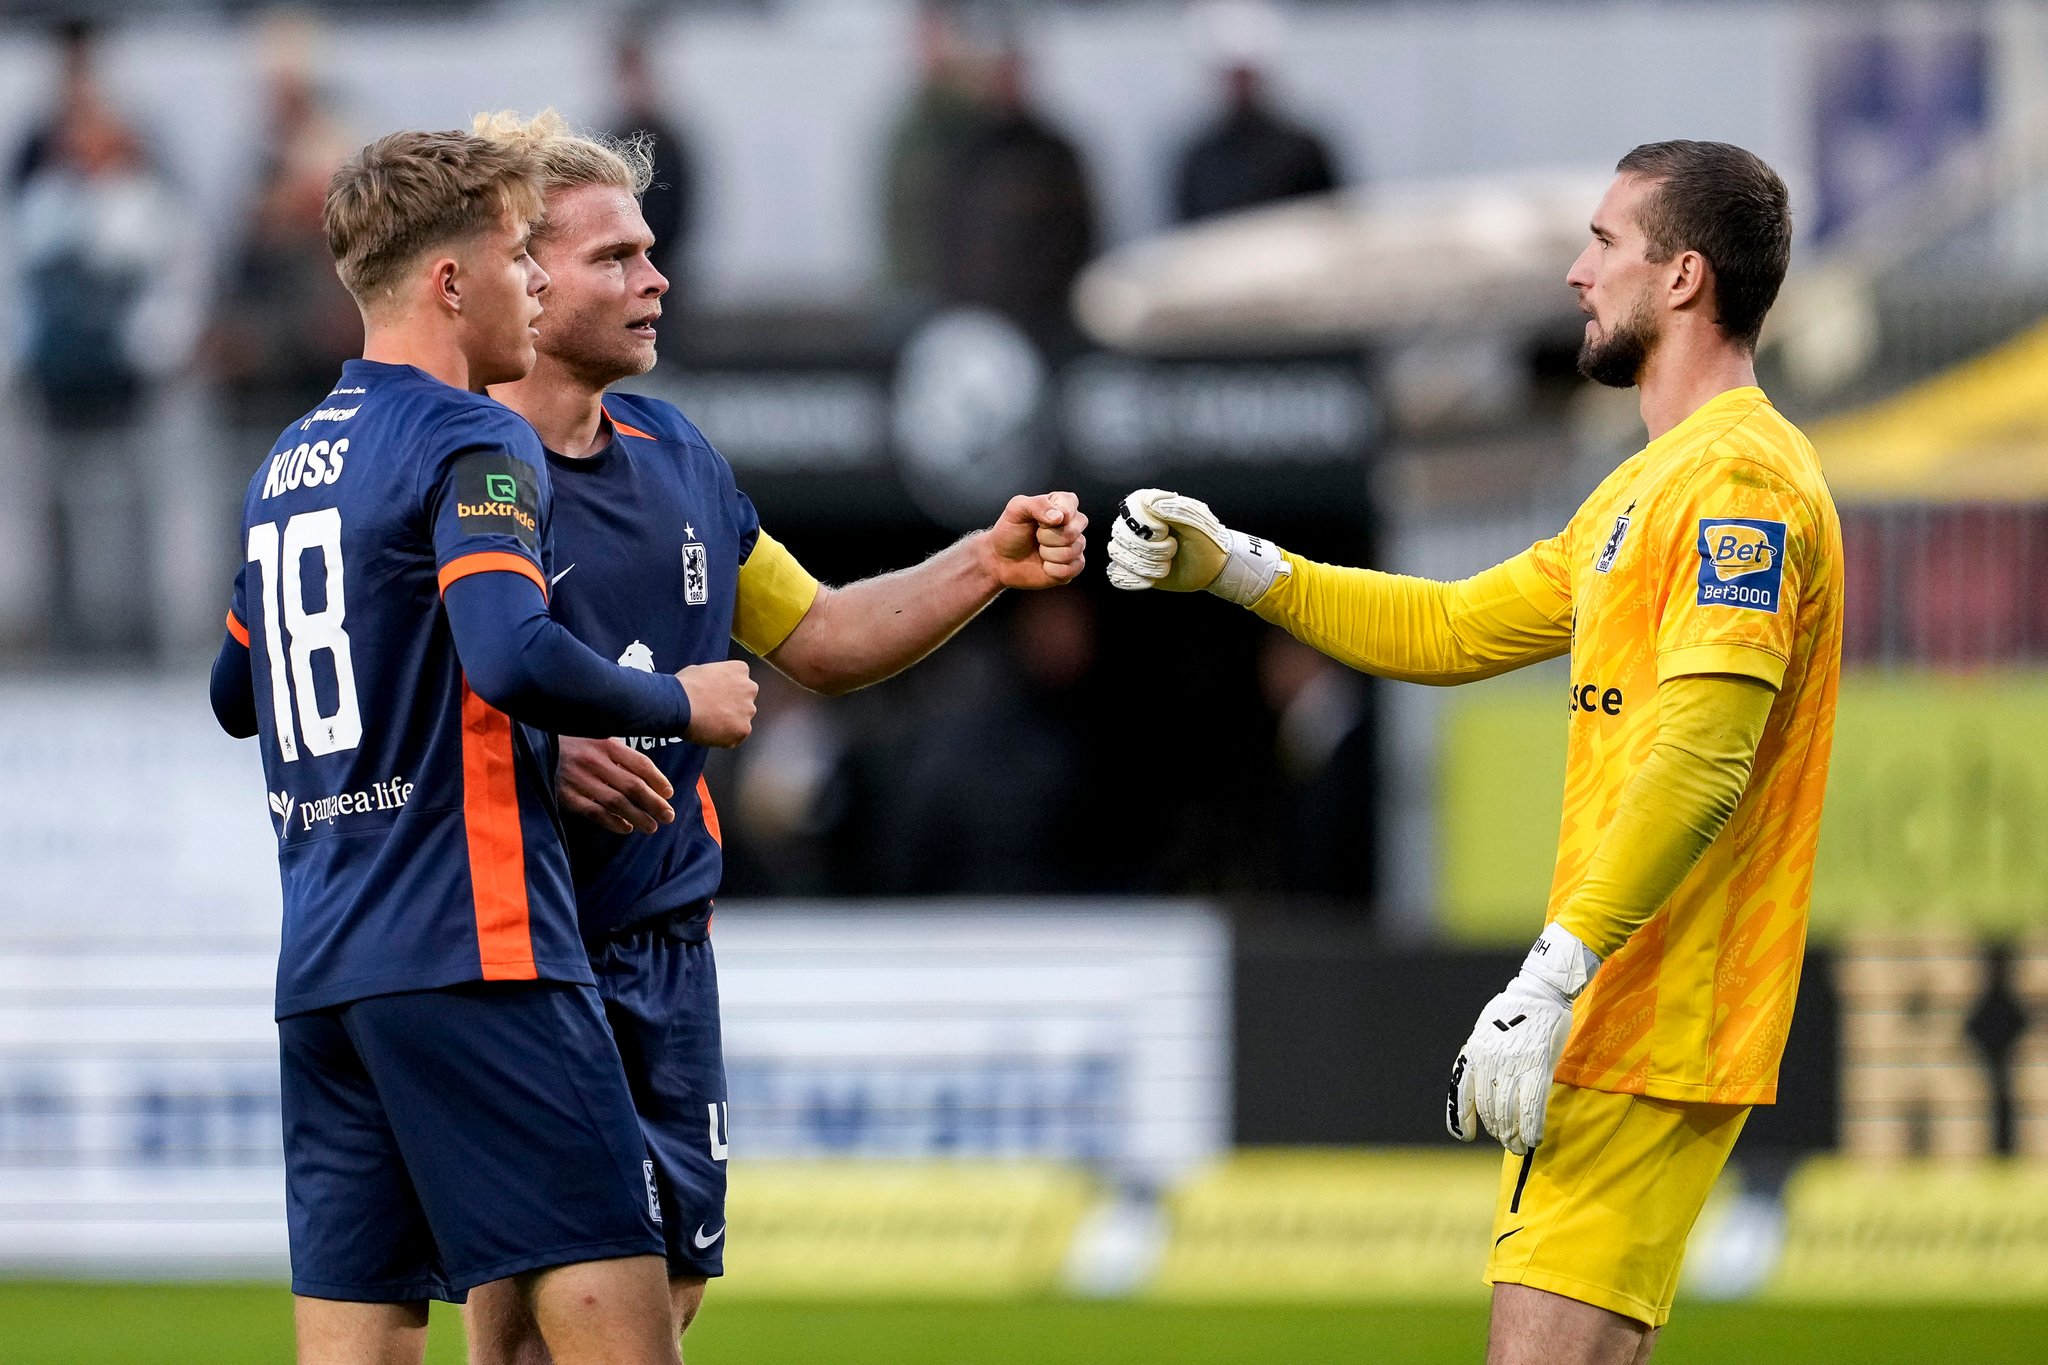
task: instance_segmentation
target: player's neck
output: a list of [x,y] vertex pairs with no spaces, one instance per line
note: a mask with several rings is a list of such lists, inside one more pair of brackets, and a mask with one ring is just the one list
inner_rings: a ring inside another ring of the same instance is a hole
[[609,442],[602,404],[604,389],[575,378],[544,354],[528,376],[513,383],[492,387],[492,396],[521,415],[535,430],[548,450],[566,457],[580,459],[590,455]]
[[1720,339],[1681,334],[1667,337],[1650,356],[1639,379],[1639,409],[1650,440],[1655,441],[1720,394],[1756,383],[1753,355]]
[[400,323],[388,324],[367,324],[362,359],[378,363],[411,366],[452,387],[481,393],[484,386],[472,383],[472,370],[467,356],[453,337]]

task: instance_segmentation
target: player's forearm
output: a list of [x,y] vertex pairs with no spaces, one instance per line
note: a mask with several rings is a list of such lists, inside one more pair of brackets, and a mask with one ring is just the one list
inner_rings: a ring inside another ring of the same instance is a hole
[[793,632],[768,658],[779,669],[806,688],[837,695],[870,685],[910,667],[939,647],[984,609],[1001,591],[988,564],[984,533],[975,533],[917,565],[822,593]]
[[259,733],[248,648],[232,635],[227,635],[212,667],[209,686],[210,701],[217,720],[226,733],[237,739],[251,737]]
[[1760,739],[1777,693],[1758,680],[1722,675],[1676,677],[1658,688],[1659,722],[1650,753],[1623,790],[1613,816],[1592,855],[1585,875],[1557,917],[1557,923],[1606,959],[1670,899],[1729,821],[1746,790]]
[[1511,561],[1464,580],[1449,583],[1322,564],[1289,554],[1291,573],[1281,576],[1252,609],[1312,647],[1358,670],[1398,680],[1445,686],[1488,677],[1564,653],[1570,646],[1570,619],[1536,604],[1517,585]]
[[612,664],[586,647],[550,616],[537,586],[518,573],[486,572],[459,579],[448,586],[443,600],[457,652],[470,688],[487,703],[515,719],[558,734],[586,736],[637,735],[682,736],[690,726],[690,705],[681,683],[673,676],[645,673]]

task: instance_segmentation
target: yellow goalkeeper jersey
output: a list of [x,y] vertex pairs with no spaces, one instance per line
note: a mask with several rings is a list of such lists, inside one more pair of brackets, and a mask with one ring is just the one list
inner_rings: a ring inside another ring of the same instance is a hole
[[1740,1104],[1772,1102],[1800,972],[1837,693],[1843,618],[1843,552],[1837,515],[1812,446],[1753,386],[1722,393],[1619,467],[1580,508],[1564,531],[1509,562],[1521,593],[1572,624],[1567,774],[1560,842],[1547,919],[1559,917],[1625,787],[1655,738],[1658,683],[1689,674],[1740,674],[1779,688],[1740,806],[1677,891],[1603,966],[1576,1007],[1574,1028],[1556,1079],[1583,1087],[1683,1101]]

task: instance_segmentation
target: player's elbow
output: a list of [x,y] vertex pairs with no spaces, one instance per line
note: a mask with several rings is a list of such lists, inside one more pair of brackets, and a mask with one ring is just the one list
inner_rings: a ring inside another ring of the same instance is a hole
[[240,740],[254,737],[258,732],[258,724],[252,706],[237,710],[231,705],[223,704],[222,698],[216,697],[212,700],[214,714],[223,731],[232,738]]
[[533,712],[547,704],[547,693],[534,671],[527,667],[521,656],[464,661],[464,676],[470,691],[489,706],[517,720],[528,721]]
[[797,671],[782,670],[793,681],[807,690],[828,697],[838,697],[846,695],[867,685],[868,680],[856,674],[814,664]]
[[247,651],[231,640],[216,659],[209,679],[209,699],[214,715],[224,732],[236,739],[251,738],[259,732]]
[[768,662],[787,678],[809,691],[830,697],[842,696],[876,681],[861,669],[852,649],[837,630],[826,599],[822,599],[789,637],[766,656]]

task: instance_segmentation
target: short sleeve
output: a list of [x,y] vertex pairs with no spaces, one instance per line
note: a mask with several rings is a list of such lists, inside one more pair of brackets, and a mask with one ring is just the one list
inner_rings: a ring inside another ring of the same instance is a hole
[[513,413],[477,408],[458,413],[436,428],[421,476],[422,500],[430,524],[441,591],[465,576],[478,572],[511,571],[529,578],[546,591],[542,554],[550,501],[543,450],[531,428]]
[[1680,490],[1669,510],[1660,509],[1656,582],[1653,587],[1659,680],[1709,673],[1749,676],[1780,687],[1791,653],[1801,589],[1815,545],[1816,529],[1808,504],[1788,480],[1748,457],[1709,460]]

